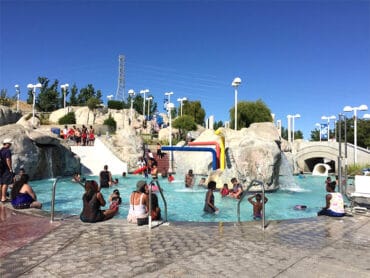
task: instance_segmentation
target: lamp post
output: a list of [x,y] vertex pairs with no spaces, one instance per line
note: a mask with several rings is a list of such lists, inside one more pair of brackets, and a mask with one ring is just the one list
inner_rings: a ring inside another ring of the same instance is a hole
[[17,83],[15,86],[17,98],[17,103],[16,110],[18,113],[19,109],[19,99],[20,91],[19,86]]
[[295,118],[299,118],[301,117],[300,114],[296,114],[291,116],[292,120],[292,143],[294,143],[294,138],[295,126],[294,128],[295,124]]
[[319,123],[317,123],[314,125],[319,127],[319,140],[321,143],[321,124]]
[[292,115],[287,115],[287,126],[288,138],[288,142],[291,143],[291,119]]
[[150,117],[150,101],[154,98],[151,96],[149,97],[146,98],[146,99],[148,102],[148,115],[147,113],[148,117],[148,121]]
[[69,86],[69,84],[67,83],[62,85],[61,84],[61,88],[63,92],[64,98],[64,111],[66,115],[66,92]]
[[235,117],[234,122],[235,120],[234,126],[234,130],[237,130],[237,93],[238,95],[237,89],[240,85],[241,83],[241,79],[240,77],[236,77],[232,82],[232,87],[234,87],[235,95],[235,112],[234,119]]
[[357,112],[358,110],[363,111],[367,111],[368,109],[367,105],[364,105],[364,104],[357,107],[345,106],[343,109],[344,112],[349,112],[353,111],[354,119],[354,163],[357,164]]
[[[167,107],[169,115],[169,146],[172,146],[172,120],[171,111],[174,107],[174,104],[170,102],[167,105]],[[169,167],[168,172],[170,173],[174,172],[172,170],[172,151],[170,151],[169,162]]]
[[183,101],[187,101],[187,98],[185,97],[181,98],[178,98],[177,101],[180,102],[180,116],[182,116],[182,111]]
[[132,89],[131,88],[128,92],[128,93],[130,97],[130,103],[131,101],[130,109],[130,124],[131,124],[133,116],[133,98],[135,95],[135,91]]
[[328,135],[327,141],[329,141],[330,137],[330,120],[335,120],[336,118],[336,116],[332,115],[330,116],[322,116],[321,119],[323,120],[327,120],[327,137]]
[[143,111],[144,121],[145,119],[145,106],[146,98],[146,94],[149,93],[149,90],[147,89],[143,90],[142,91],[141,89],[140,94],[143,94]]
[[35,102],[36,90],[37,88],[41,88],[42,87],[41,83],[36,83],[38,84],[28,84],[27,87],[28,89],[32,89],[33,99],[33,106],[32,110],[33,112],[32,123],[33,128],[34,126],[35,110]]

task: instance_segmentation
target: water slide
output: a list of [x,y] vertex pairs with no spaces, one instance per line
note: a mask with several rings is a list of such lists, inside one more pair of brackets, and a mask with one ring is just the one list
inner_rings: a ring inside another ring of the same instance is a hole
[[220,150],[220,169],[223,170],[225,169],[225,137],[222,133],[222,130],[220,128],[215,131],[215,134],[220,136],[221,137]]
[[108,170],[111,171],[112,175],[122,175],[123,171],[127,173],[127,164],[119,159],[97,136],[95,140],[94,146],[71,146],[71,150],[80,157],[80,161],[82,166],[82,175],[98,175],[103,169],[104,165],[108,165]]
[[216,148],[217,163],[217,167],[220,168],[220,146],[218,142],[214,141],[202,141],[200,142],[189,142],[188,145],[191,146],[207,146],[214,145]]
[[215,149],[211,148],[201,147],[187,147],[169,146],[162,146],[161,149],[163,151],[175,151],[194,152],[211,152],[212,154],[213,159],[212,164],[212,168],[213,170],[217,170],[217,157]]

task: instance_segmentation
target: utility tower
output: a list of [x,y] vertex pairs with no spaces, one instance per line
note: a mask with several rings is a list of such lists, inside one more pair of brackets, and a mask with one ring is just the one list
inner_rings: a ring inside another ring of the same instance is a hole
[[125,56],[123,55],[119,55],[119,66],[118,81],[117,92],[116,90],[115,100],[123,101],[125,96]]

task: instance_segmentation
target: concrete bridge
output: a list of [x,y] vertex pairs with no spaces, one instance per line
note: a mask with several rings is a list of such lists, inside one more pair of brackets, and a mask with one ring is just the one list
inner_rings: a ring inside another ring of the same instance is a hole
[[[339,142],[318,142],[302,141],[298,140],[294,142],[293,149],[293,156],[298,167],[306,172],[312,172],[314,166],[318,163],[326,163],[330,165],[333,170],[338,171]],[[357,147],[357,164],[363,165],[365,164],[370,165],[370,150],[365,149],[363,148]],[[353,144],[347,143],[347,161],[348,165],[354,164],[355,153],[355,149]],[[341,145],[342,151],[343,164],[345,163],[344,159],[345,155],[345,145],[343,142]]]

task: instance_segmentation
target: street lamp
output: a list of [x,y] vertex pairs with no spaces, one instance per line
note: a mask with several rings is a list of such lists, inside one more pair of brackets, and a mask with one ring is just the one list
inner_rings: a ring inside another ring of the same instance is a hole
[[113,99],[113,95],[108,95],[107,97],[108,101],[111,101]]
[[16,110],[18,113],[19,109],[19,99],[20,91],[19,86],[17,83],[15,86],[17,97],[17,103]]
[[357,112],[358,110],[363,111],[367,111],[368,109],[367,105],[364,105],[364,104],[357,107],[345,106],[343,109],[344,112],[349,112],[353,111],[354,115],[354,163],[357,164]]
[[147,89],[143,90],[142,91],[141,89],[140,94],[143,94],[143,111],[144,121],[145,119],[145,108],[146,94],[149,93],[149,90]]
[[319,140],[321,143],[321,124],[319,123],[317,123],[314,125],[319,127]]
[[64,98],[64,111],[66,115],[66,92],[69,86],[69,84],[67,83],[62,85],[61,84],[61,88],[63,92]]
[[295,131],[294,132],[295,127],[294,129],[295,122],[295,118],[299,118],[301,117],[300,114],[296,114],[291,116],[292,120],[292,143],[294,143],[294,133]]
[[287,115],[287,126],[288,138],[288,142],[291,143],[291,119],[292,115]]
[[150,101],[154,98],[151,96],[149,97],[146,98],[146,99],[148,102],[148,121],[150,117]]
[[234,117],[235,119],[234,130],[237,130],[237,92],[238,94],[237,89],[239,87],[241,83],[241,79],[240,77],[236,77],[232,82],[232,87],[234,87],[235,93],[235,113]]
[[321,119],[323,120],[327,120],[327,141],[329,141],[330,133],[330,120],[335,120],[336,118],[337,117],[333,115],[331,116],[322,116]]
[[135,95],[135,91],[132,89],[131,88],[128,92],[128,93],[130,96],[131,105],[130,108],[130,123],[131,125],[133,114],[133,98]]
[[182,116],[182,111],[183,101],[187,101],[187,98],[185,97],[181,98],[178,98],[177,101],[180,102],[180,116]]
[[38,84],[28,84],[27,87],[28,89],[32,89],[33,99],[33,107],[32,111],[33,109],[32,125],[34,127],[35,110],[35,102],[36,90],[37,88],[41,88],[42,87],[41,83],[36,83]]
[[[172,120],[171,111],[174,107],[174,104],[168,101],[167,108],[169,115],[169,146],[172,146]],[[172,173],[172,151],[170,151],[169,162],[169,167],[168,172],[171,173]],[[170,95],[170,94],[168,95],[169,97]],[[170,93],[173,94],[172,92]]]

